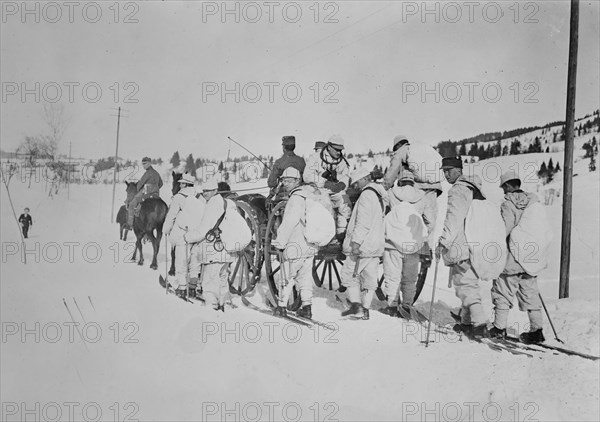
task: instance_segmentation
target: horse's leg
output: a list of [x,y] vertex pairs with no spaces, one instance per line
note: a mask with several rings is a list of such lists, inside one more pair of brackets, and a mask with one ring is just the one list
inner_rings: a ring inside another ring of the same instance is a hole
[[138,234],[136,233],[137,238],[136,243],[136,251],[139,249],[140,256],[138,261],[138,265],[143,265],[144,260],[143,256],[142,245],[142,241],[143,234]]
[[152,269],[157,269],[157,263],[156,259],[158,251],[157,239],[154,235],[153,231],[150,231],[146,233],[147,238],[150,240],[153,248],[153,258],[150,267]]
[[120,240],[123,240],[123,225],[121,224],[119,224],[119,235]]
[[123,241],[126,241],[127,239],[127,235],[129,231],[129,229],[125,228],[124,227],[124,232]]
[[171,265],[169,270],[168,275],[174,276],[175,274],[175,255],[176,251],[175,250],[176,246],[172,246],[171,249]]

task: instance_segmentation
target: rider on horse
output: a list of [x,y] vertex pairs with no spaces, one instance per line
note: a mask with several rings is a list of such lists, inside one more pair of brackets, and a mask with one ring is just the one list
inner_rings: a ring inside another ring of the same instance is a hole
[[158,197],[160,188],[163,186],[163,182],[158,172],[152,167],[150,158],[144,157],[142,160],[142,165],[145,170],[145,172],[137,183],[137,193],[131,200],[128,205],[128,219],[127,224],[129,229],[132,229],[135,212],[136,207],[145,199],[152,196]]

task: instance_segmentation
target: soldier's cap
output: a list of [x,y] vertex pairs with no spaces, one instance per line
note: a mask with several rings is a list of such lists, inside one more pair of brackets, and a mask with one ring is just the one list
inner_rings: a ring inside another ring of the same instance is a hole
[[147,157],[142,158],[142,163],[148,162],[149,164],[151,161],[151,159],[150,158],[146,156]]
[[401,146],[405,144],[409,144],[409,142],[406,136],[404,135],[398,135],[394,138],[393,143],[393,147],[396,147],[397,145]]
[[333,148],[339,150],[343,150],[344,148],[344,140],[341,135],[337,134],[331,136],[328,140],[328,144]]
[[517,180],[521,181],[517,173],[513,170],[509,170],[501,175],[500,181],[500,185],[498,186],[502,187],[506,182],[513,180]]
[[355,170],[351,173],[350,178],[351,183],[353,183],[367,176],[371,175],[372,170],[367,167],[360,167]]
[[444,157],[442,160],[442,164],[441,168],[443,169],[456,168],[462,169],[463,165],[462,160],[460,156],[452,156],[450,157]]
[[326,146],[326,142],[322,141],[316,141],[314,147],[315,150],[324,148]]
[[283,178],[293,178],[300,179],[301,177],[300,172],[295,168],[290,166],[286,168],[283,172],[281,176]]
[[212,178],[204,183],[202,186],[202,190],[204,191],[208,191],[217,190],[218,188],[218,183],[216,179],[217,178]]
[[191,174],[187,173],[184,173],[181,178],[178,182],[179,183],[191,184],[192,186],[195,182],[195,180],[194,178]]
[[283,136],[282,139],[282,145],[287,146],[295,146],[295,136]]

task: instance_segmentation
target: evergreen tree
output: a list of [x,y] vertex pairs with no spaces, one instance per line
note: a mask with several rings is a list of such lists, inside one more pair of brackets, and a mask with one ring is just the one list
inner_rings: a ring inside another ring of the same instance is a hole
[[511,144],[510,149],[510,155],[517,155],[521,153],[521,144],[519,140],[515,139]]
[[554,167],[553,162],[551,157],[550,159],[547,168],[549,174],[553,175],[554,173]]
[[509,151],[508,147],[509,146],[505,145],[502,150],[502,155],[504,156],[508,155]]
[[171,165],[175,168],[179,167],[180,163],[180,157],[178,151],[176,151],[173,155],[170,161]]
[[238,167],[237,168],[237,164],[234,160],[234,162],[232,170],[233,173],[237,173]]
[[542,163],[538,172],[537,171],[538,178],[540,178],[544,184],[547,178],[547,168],[545,162],[542,162]]
[[467,155],[466,149],[466,145],[464,144],[462,144],[459,149],[458,155],[463,156]]
[[220,172],[222,172],[224,169],[224,165],[222,161],[219,163],[218,170]]
[[555,169],[554,168],[554,173],[556,173],[561,170],[560,165],[561,164],[557,163]]
[[190,153],[187,158],[186,161],[186,172],[187,172],[193,176],[195,177],[196,175],[196,168],[194,159],[192,154]]

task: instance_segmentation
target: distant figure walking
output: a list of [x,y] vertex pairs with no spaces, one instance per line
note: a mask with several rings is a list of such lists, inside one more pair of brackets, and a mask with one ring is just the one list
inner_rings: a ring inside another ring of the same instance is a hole
[[33,224],[32,220],[32,216],[29,214],[30,210],[29,208],[25,208],[23,214],[21,214],[18,220],[22,227],[22,231],[23,235],[24,238],[28,238],[28,233],[29,229]]

